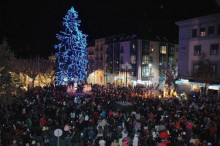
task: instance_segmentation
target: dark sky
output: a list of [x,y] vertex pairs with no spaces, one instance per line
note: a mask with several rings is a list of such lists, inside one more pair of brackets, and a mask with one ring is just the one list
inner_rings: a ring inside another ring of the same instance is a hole
[[18,56],[33,56],[39,54],[42,56],[47,56],[54,51],[53,45],[57,42],[55,35],[62,29],[62,19],[70,8],[72,5],[78,12],[81,23],[80,29],[84,33],[88,35],[88,42],[96,38],[117,34],[124,33],[130,34],[135,33],[155,33],[161,36],[165,36],[170,40],[178,40],[178,27],[173,24],[177,21],[204,15],[220,12],[220,8],[215,0],[0,0],[0,39],[7,37],[9,44],[16,54]]

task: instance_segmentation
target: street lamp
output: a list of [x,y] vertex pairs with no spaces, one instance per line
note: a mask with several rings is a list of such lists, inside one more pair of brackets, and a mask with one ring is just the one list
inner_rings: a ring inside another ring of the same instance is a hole
[[150,69],[152,65],[150,62],[148,69],[148,87],[151,87],[149,86],[150,82],[150,79],[151,73]]
[[126,88],[127,86],[127,73],[129,68],[129,71],[132,67],[131,64],[130,64],[126,62],[126,63],[121,65],[121,68],[125,70],[126,74]]

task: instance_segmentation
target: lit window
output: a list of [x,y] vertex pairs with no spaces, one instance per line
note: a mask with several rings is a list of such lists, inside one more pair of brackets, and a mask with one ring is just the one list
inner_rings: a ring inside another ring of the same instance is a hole
[[219,45],[217,44],[212,44],[210,50],[210,55],[218,55],[218,51]]
[[151,48],[151,52],[155,51],[154,50],[154,48]]
[[161,46],[160,51],[161,54],[166,54],[166,46]]
[[198,45],[194,46],[194,56],[198,56],[201,55],[201,45]]
[[155,50],[153,45],[151,45],[150,47],[150,49],[151,47],[150,52],[153,52]]
[[142,69],[142,77],[147,77],[148,76],[148,72],[149,68],[147,66],[143,66]]
[[136,52],[136,45],[134,44],[132,44],[132,51],[135,52]]
[[133,43],[132,47],[135,51],[136,48],[135,43],[134,45]]
[[136,56],[134,55],[133,54],[130,58],[131,64],[136,64]]
[[200,28],[200,36],[203,37],[206,35],[205,28],[203,27],[204,28]]
[[175,59],[173,58],[175,57],[170,56],[169,59],[169,63],[173,63]]
[[149,56],[145,55],[143,55],[142,58],[142,64],[148,64],[149,62]]

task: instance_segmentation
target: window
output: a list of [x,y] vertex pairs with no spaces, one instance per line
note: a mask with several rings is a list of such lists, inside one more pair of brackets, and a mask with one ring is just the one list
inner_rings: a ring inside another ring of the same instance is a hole
[[166,54],[166,46],[161,46],[160,51],[161,54]]
[[213,73],[216,73],[217,69],[217,64],[210,64],[210,69],[212,69]]
[[142,58],[142,64],[148,64],[149,62],[149,56],[147,55],[143,55]]
[[153,58],[154,57],[150,56],[149,61],[151,63],[153,63]]
[[199,67],[199,65],[198,64],[194,64],[193,67],[193,75],[194,77]]
[[142,54],[149,54],[149,41],[143,40],[142,43]]
[[169,43],[168,48],[168,54],[170,55],[174,55],[175,53],[175,49],[174,45],[170,45]]
[[134,55],[133,54],[130,58],[131,64],[136,64],[136,56]]
[[200,29],[200,36],[203,37],[206,35],[205,32],[205,27],[201,28]]
[[213,35],[214,33],[214,26],[209,26],[208,29],[208,35]]
[[152,69],[153,68],[149,67],[149,75],[153,76],[151,75],[153,75]]
[[198,45],[194,46],[194,56],[198,56],[201,55],[201,45]]
[[101,46],[100,51],[103,51],[103,44],[101,44]]
[[197,29],[192,29],[192,37],[197,37]]
[[170,56],[169,59],[169,63],[174,63],[175,58],[172,56]]
[[121,56],[120,59],[120,63],[123,64],[124,63],[123,59],[124,60],[123,56]]
[[218,55],[218,51],[219,45],[217,44],[212,44],[210,50],[210,55]]
[[124,48],[125,47],[121,46],[120,53],[124,53]]
[[148,68],[149,70],[148,66],[142,66],[142,77],[147,77],[148,75]]
[[161,64],[166,63],[166,55],[161,55],[159,59],[159,61]]
[[220,25],[218,25],[217,32],[217,34],[220,34]]
[[135,44],[132,44],[132,48],[135,52],[136,48]]

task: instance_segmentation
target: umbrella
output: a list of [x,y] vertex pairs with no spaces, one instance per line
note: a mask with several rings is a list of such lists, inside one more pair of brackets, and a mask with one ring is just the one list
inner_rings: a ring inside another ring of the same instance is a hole
[[193,127],[192,123],[187,123],[186,126],[187,129],[192,129]]
[[160,135],[161,138],[168,138],[168,136],[169,136],[167,132],[161,132]]
[[64,130],[65,131],[69,131],[70,129],[69,125],[65,125]]
[[162,131],[167,129],[166,128],[164,125],[160,125],[158,128],[158,131]]

